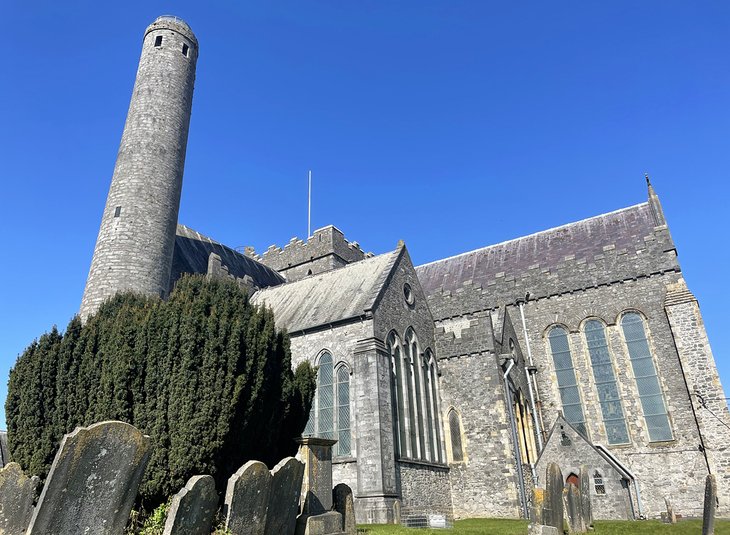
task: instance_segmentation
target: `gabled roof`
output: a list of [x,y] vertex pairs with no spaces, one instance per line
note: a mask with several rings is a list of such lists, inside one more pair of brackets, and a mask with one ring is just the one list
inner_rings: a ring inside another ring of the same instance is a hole
[[203,274],[207,273],[209,255],[214,253],[220,256],[223,264],[228,268],[230,274],[239,278],[249,275],[257,287],[262,288],[282,284],[285,280],[278,272],[260,263],[185,226],[178,224],[176,234],[170,282],[170,290],[183,273],[196,273]]
[[426,295],[432,295],[441,290],[454,291],[467,282],[486,288],[488,282],[505,275],[518,278],[529,270],[554,270],[568,258],[593,260],[594,256],[602,254],[606,246],[633,253],[646,247],[644,238],[651,235],[656,225],[655,217],[649,204],[645,202],[626,208],[479,249],[416,267],[418,276]]
[[358,261],[343,267],[305,278],[301,280],[257,291],[252,297],[253,304],[269,306],[274,312],[277,328],[286,328],[291,333],[310,329],[329,324],[363,316],[374,308],[392,270],[403,249],[399,248],[395,251]]

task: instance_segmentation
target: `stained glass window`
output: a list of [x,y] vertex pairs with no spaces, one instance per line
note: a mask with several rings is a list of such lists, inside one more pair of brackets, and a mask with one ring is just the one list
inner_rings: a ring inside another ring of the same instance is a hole
[[566,330],[561,327],[553,327],[548,336],[554,363],[561,400],[565,419],[570,423],[581,433],[587,437],[587,433],[580,395],[576,379],[574,367]]
[[614,371],[611,356],[606,339],[604,325],[598,320],[588,320],[585,325],[584,330],[603,418],[609,444],[624,444],[629,442],[628,432]]
[[650,351],[642,317],[636,313],[628,313],[623,316],[621,323],[631,362],[642,408],[649,435],[651,441],[663,441],[672,440],[672,433],[662,391],[657,374],[652,355]]

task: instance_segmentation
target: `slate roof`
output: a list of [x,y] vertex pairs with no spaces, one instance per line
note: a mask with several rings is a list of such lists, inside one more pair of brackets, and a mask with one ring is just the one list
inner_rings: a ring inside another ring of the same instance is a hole
[[176,234],[170,283],[170,290],[183,273],[207,273],[209,255],[214,252],[221,257],[223,265],[227,266],[231,275],[241,278],[248,274],[252,279],[255,285],[262,288],[281,284],[286,280],[274,270],[262,264],[183,225],[178,224]]
[[426,295],[432,295],[441,290],[454,291],[468,281],[475,286],[487,287],[487,282],[504,275],[518,278],[529,270],[553,270],[568,258],[593,260],[594,256],[604,253],[604,246],[614,246],[616,250],[626,249],[628,253],[634,253],[639,249],[645,248],[644,238],[651,235],[655,226],[654,216],[648,203],[641,203],[630,207],[508,241],[416,267],[417,274]]
[[361,260],[349,265],[296,281],[258,291],[252,297],[252,303],[271,307],[274,311],[277,328],[285,328],[290,332],[305,330],[340,321],[363,316],[373,308],[402,249],[400,248],[392,252]]

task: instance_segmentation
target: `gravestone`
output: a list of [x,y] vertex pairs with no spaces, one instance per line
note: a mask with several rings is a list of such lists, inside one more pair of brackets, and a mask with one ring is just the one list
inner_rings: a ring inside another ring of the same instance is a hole
[[210,535],[211,528],[218,504],[218,498],[213,477],[209,475],[192,476],[185,486],[173,498],[166,520],[163,535]]
[[249,461],[229,478],[225,497],[226,517],[226,527],[231,531],[232,535],[264,535],[265,531],[271,490],[271,475],[266,465],[258,461]]
[[586,527],[589,527],[593,525],[593,520],[591,498],[591,476],[588,467],[585,465],[581,465],[579,471],[580,495],[581,511]]
[[287,457],[278,463],[272,471],[271,490],[265,528],[265,535],[293,535],[296,527],[296,520],[299,509],[299,502],[305,465],[293,457]]
[[0,470],[0,535],[22,535],[26,532],[33,510],[33,504],[39,482],[39,477],[28,478],[23,472],[19,464],[12,462]]
[[665,497],[666,514],[665,523],[676,524],[677,520],[676,516],[674,512],[672,503],[670,497]]
[[546,484],[544,506],[544,524],[556,528],[560,534],[563,530],[563,490],[564,486],[562,473],[559,466],[555,463],[550,462],[546,471]]
[[302,487],[302,513],[308,515],[320,514],[331,510],[332,506],[332,446],[338,441],[316,437],[302,437],[297,439],[300,446],[297,456],[305,465],[305,469]]
[[552,526],[549,526],[531,523],[528,527],[528,535],[562,535],[562,529],[559,533],[558,529]]
[[533,487],[532,492],[532,498],[530,512],[530,517],[531,523],[539,525],[544,524],[544,515],[545,489],[538,487]]
[[348,535],[356,535],[357,530],[355,521],[354,504],[352,489],[346,484],[340,483],[333,488],[333,509],[341,514],[343,519],[342,526],[342,532]]
[[105,421],[86,427],[79,427],[63,438],[31,520],[27,535],[77,535],[81,533],[91,533],[95,535],[118,534],[124,533],[140,482],[150,456],[150,439],[130,424],[117,421]]
[[569,533],[586,533],[587,531],[582,512],[580,491],[577,486],[571,483],[564,488],[565,509],[568,522]]
[[717,506],[717,489],[715,476],[709,473],[706,477],[704,500],[703,520],[702,535],[714,535],[715,514]]

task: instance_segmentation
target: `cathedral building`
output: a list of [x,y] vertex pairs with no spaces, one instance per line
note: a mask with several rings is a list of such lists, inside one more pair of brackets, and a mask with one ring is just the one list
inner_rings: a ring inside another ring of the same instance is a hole
[[114,293],[127,289],[165,298],[181,274],[198,273],[231,278],[250,289],[253,303],[273,309],[278,327],[289,331],[294,365],[306,360],[318,367],[317,391],[305,434],[335,438],[333,480],[353,487],[358,522],[405,522],[413,518],[526,516],[532,487],[543,483],[547,462],[558,462],[568,482],[589,476],[595,518],[659,517],[668,498],[682,516],[700,516],[705,475],[712,472],[718,479],[720,515],[730,516],[730,416],[696,299],[686,285],[660,201],[647,177],[647,200],[627,208],[415,267],[404,242],[385,254],[368,254],[333,225],[318,229],[304,241],[295,238],[282,248],[273,246],[259,256],[250,247],[243,254],[177,222],[199,42],[185,21],[164,15],[146,29],[135,86],[80,312],[83,319]]

